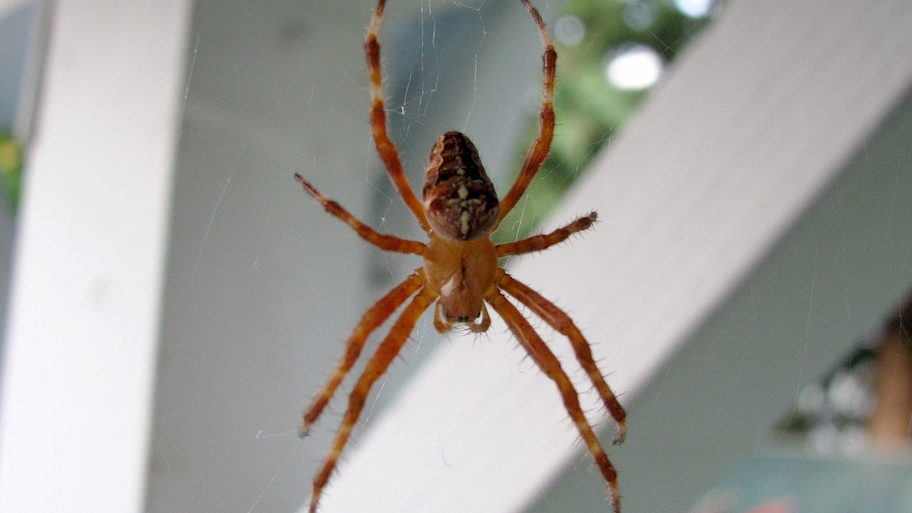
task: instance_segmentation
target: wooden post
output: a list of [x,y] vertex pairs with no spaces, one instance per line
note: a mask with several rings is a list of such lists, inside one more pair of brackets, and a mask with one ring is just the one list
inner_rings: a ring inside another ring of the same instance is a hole
[[908,301],[900,313],[887,323],[877,362],[877,373],[875,385],[876,403],[869,427],[873,448],[883,451],[894,451],[898,449],[908,449],[910,444],[910,429],[912,429],[912,347],[910,337],[912,326],[912,301]]

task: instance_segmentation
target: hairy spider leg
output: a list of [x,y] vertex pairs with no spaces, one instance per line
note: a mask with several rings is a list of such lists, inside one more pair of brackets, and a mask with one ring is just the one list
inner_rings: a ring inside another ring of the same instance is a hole
[[609,498],[613,512],[620,513],[620,498],[617,480],[617,474],[584,414],[580,405],[577,392],[556,357],[546,345],[528,321],[518,310],[496,287],[492,287],[485,299],[503,319],[520,344],[545,374],[554,381],[558,388],[566,409],[593,457],[609,487]]
[[319,500],[323,489],[327,483],[362,411],[371,388],[377,379],[383,375],[407,341],[415,325],[423,313],[436,298],[437,294],[424,287],[406,307],[369,360],[364,371],[358,380],[349,397],[349,403],[333,443],[319,471],[314,478],[309,513],[316,513]]
[[575,233],[588,229],[597,221],[597,215],[594,211],[586,215],[578,218],[572,222],[547,234],[534,235],[522,240],[509,243],[498,244],[495,248],[498,258],[541,251],[549,248],[566,240]]
[[369,68],[371,107],[371,123],[373,136],[378,154],[385,166],[391,179],[399,194],[422,228],[427,234],[431,231],[422,204],[411,188],[404,173],[403,168],[397,149],[388,134],[387,123],[383,94],[380,49],[378,38],[385,0],[380,0],[370,22],[365,45],[366,54]]
[[553,96],[557,55],[550,37],[539,13],[535,7],[530,4],[528,0],[521,0],[532,16],[537,25],[544,49],[543,58],[543,73],[544,79],[542,105],[540,116],[540,135],[528,152],[520,172],[515,182],[504,198],[500,202],[500,208],[499,219],[493,230],[497,227],[518,202],[531,182],[549,153],[554,131],[555,121],[553,106]]
[[575,353],[577,360],[589,377],[599,394],[604,404],[616,422],[617,426],[613,444],[617,445],[623,442],[626,434],[626,412],[604,379],[593,358],[589,344],[572,320],[566,313],[551,302],[529,287],[508,275],[503,270],[499,270],[497,278],[497,285],[502,289],[531,310],[554,329],[569,339]]
[[310,195],[314,197],[323,207],[330,214],[346,223],[356,231],[358,235],[368,242],[383,250],[394,252],[423,255],[426,246],[420,242],[409,240],[386,234],[380,234],[356,218],[338,203],[326,197],[322,194],[299,174],[295,173],[294,177]]
[[383,324],[405,301],[424,285],[423,271],[419,269],[392,289],[365,312],[346,344],[345,350],[341,360],[311,405],[304,414],[300,433],[302,437],[306,436],[312,424],[317,420],[343,380],[351,369],[358,358],[370,334]]

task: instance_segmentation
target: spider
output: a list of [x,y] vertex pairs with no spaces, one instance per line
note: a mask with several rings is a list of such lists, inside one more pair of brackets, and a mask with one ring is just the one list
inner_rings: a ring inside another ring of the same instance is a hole
[[588,342],[566,313],[522,282],[511,277],[498,263],[501,258],[545,250],[592,226],[598,217],[594,211],[552,232],[494,246],[490,236],[508,213],[514,208],[549,153],[555,125],[553,98],[557,55],[552,40],[537,9],[526,0],[520,0],[532,16],[544,47],[543,58],[544,85],[540,116],[540,134],[528,152],[517,179],[505,197],[499,201],[473,143],[461,132],[451,131],[441,135],[433,147],[423,189],[423,201],[418,199],[406,179],[397,149],[389,137],[383,95],[378,35],[386,0],[379,0],[368,27],[365,46],[369,72],[371,108],[370,123],[377,152],[400,196],[430,240],[424,243],[377,232],[321,193],[298,173],[295,178],[330,214],[347,223],[361,238],[383,250],[422,256],[425,262],[366,311],[346,344],[343,357],[303,416],[300,434],[305,437],[359,357],[368,337],[407,302],[404,309],[370,358],[350,394],[347,408],[330,449],[314,479],[309,512],[315,513],[323,491],[361,413],[372,385],[383,375],[403,347],[422,314],[434,304],[433,324],[439,333],[449,332],[457,323],[476,333],[485,332],[490,327],[489,307],[499,314],[530,357],[557,386],[565,407],[608,485],[611,508],[619,512],[618,476],[580,406],[579,395],[558,360],[520,311],[503,294],[508,294],[569,340],[577,358],[617,425],[614,444],[622,443],[626,430],[626,414],[595,364]]

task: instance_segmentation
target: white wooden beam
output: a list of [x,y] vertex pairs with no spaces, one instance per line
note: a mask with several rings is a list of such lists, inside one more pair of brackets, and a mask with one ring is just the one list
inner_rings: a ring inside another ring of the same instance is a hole
[[182,92],[190,2],[182,0],[158,1],[60,1],[55,2],[34,142],[29,147],[11,296],[8,337],[5,345],[0,423],[0,512],[45,511],[98,512],[141,511],[144,495],[150,413],[174,156]]

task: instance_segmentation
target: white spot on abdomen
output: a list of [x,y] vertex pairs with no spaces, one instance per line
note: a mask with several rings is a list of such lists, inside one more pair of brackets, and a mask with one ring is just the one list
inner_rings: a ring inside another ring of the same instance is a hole
[[471,219],[471,214],[467,211],[463,210],[461,214],[460,219],[460,232],[464,235],[468,233],[469,229],[469,222]]

